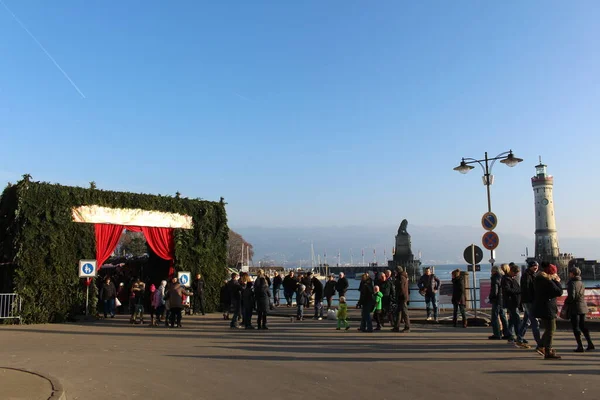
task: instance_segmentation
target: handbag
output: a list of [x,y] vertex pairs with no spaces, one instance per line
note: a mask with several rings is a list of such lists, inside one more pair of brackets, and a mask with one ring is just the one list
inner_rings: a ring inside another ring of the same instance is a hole
[[115,305],[116,307],[120,307],[122,305],[118,298],[115,298]]

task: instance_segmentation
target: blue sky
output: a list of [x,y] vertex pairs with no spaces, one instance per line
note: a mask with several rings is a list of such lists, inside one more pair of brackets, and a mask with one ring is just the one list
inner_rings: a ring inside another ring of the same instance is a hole
[[600,118],[600,56],[598,50],[600,3],[593,1],[422,2],[292,1],[213,2],[193,1],[58,1],[2,0],[46,49],[84,95],[84,99],[7,10],[0,4],[0,181],[14,181],[27,172],[36,180],[86,186],[93,180],[100,188],[199,197],[215,200],[225,196],[231,227],[264,226],[397,225],[404,217],[417,226],[478,225],[487,203],[478,169],[463,177],[451,169],[464,157],[482,157],[487,150],[492,156],[510,149],[526,161],[513,169],[497,164],[491,201],[500,221],[497,231],[534,234],[533,201],[530,180],[540,154],[555,177],[555,203],[560,235],[572,237],[596,237],[600,218],[595,211],[600,190],[596,184]]

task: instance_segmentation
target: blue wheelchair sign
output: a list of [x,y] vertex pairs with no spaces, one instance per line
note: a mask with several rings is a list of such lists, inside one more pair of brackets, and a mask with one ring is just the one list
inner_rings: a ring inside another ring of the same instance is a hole
[[183,272],[178,272],[178,279],[180,284],[184,286],[189,286],[190,284],[190,279],[191,273],[187,271],[181,271]]

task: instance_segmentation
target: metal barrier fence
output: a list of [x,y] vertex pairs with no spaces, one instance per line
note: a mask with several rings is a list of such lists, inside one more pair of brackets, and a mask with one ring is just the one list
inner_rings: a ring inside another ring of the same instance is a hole
[[21,318],[22,302],[21,298],[17,293],[13,293],[3,294],[0,293],[0,319],[18,319],[21,324]]

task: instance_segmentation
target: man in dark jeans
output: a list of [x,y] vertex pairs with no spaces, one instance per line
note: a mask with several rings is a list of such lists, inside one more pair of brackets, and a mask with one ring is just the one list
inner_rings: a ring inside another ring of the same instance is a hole
[[404,328],[402,332],[410,332],[410,321],[408,313],[409,293],[408,274],[404,271],[402,267],[397,267],[397,274],[395,283],[396,303],[397,307],[394,318],[394,326],[392,331],[396,332],[400,332],[399,326],[402,321],[404,322]]
[[204,292],[205,282],[200,273],[198,273],[193,283],[192,287],[194,295],[193,302],[194,305],[193,310],[194,314],[200,314],[205,315],[204,296]]
[[99,296],[103,303],[104,318],[106,318],[109,313],[113,319],[115,315],[115,307],[116,289],[114,285],[111,281],[110,276],[107,276],[103,285],[100,292],[100,296]]
[[275,272],[275,275],[272,282],[272,287],[274,302],[274,304],[277,308],[280,304],[280,289],[282,285],[282,279],[279,273],[280,272]]
[[[503,305],[502,291],[501,286],[501,277],[498,266],[493,266],[491,272],[492,272],[491,279],[491,287],[489,296],[489,300],[492,305],[491,320],[491,324],[493,332],[493,335],[488,337],[488,339],[495,340],[499,340],[503,339],[508,340],[510,337],[508,329],[508,323]],[[501,319],[502,327],[500,327],[500,321]]]
[[438,323],[438,311],[437,294],[440,289],[441,285],[441,281],[432,273],[431,268],[425,268],[424,274],[420,279],[418,283],[418,288],[425,291],[425,297],[427,316],[427,320],[432,320],[431,313],[431,304],[433,307],[433,319]]
[[238,320],[240,316],[241,308],[241,296],[242,288],[239,282],[239,275],[235,272],[231,274],[231,279],[228,284],[230,296],[231,306],[233,311],[233,315],[230,326],[232,328],[238,328]]

